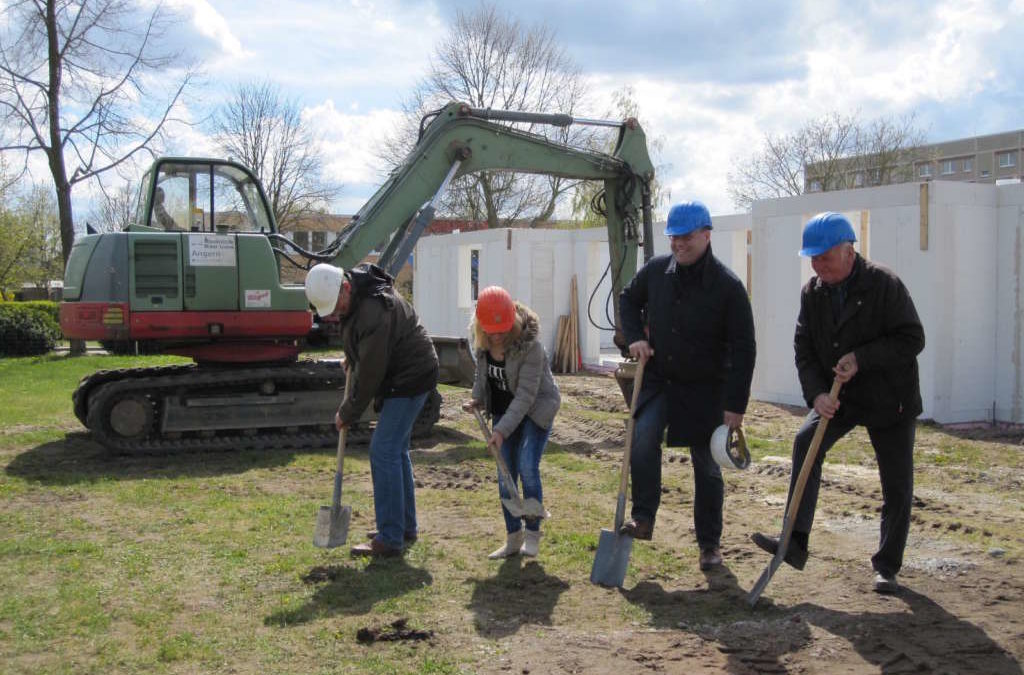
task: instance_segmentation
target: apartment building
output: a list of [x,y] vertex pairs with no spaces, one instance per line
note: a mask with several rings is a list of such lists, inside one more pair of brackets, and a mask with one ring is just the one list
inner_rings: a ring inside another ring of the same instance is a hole
[[819,164],[810,164],[805,167],[805,192],[810,193],[826,190],[857,188],[877,185],[917,181],[940,180],[983,183],[1007,182],[1021,179],[1024,156],[1024,129],[1019,130],[966,138],[919,146],[904,152],[896,159],[887,156],[885,167],[874,166],[871,158],[853,157],[840,160],[839,171],[832,170],[830,178],[822,179],[827,170]]

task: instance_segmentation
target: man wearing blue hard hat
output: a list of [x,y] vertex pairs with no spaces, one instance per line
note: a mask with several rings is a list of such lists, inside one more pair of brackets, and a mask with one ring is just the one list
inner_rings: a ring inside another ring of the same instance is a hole
[[715,429],[724,423],[733,428],[740,428],[748,402],[756,352],[752,312],[748,296],[740,280],[712,254],[710,243],[712,223],[708,209],[698,201],[675,204],[669,212],[665,233],[670,239],[671,254],[654,257],[644,265],[620,295],[620,313],[630,355],[647,363],[637,406],[631,450],[632,500],[631,518],[621,532],[637,539],[651,539],[661,493],[661,442],[668,428],[667,445],[689,447],[694,471],[695,490],[693,515],[701,569],[706,571],[723,563],[720,548],[724,486],[720,469],[711,452],[710,439]]
[[[841,214],[826,211],[810,219],[804,226],[800,256],[810,257],[815,274],[803,288],[795,334],[795,358],[802,390],[810,411],[794,441],[790,494],[821,418],[829,420],[799,505],[785,562],[802,570],[808,557],[808,542],[819,490],[822,462],[829,448],[857,425],[865,426],[876,455],[882,489],[881,532],[879,548],[871,560],[875,574],[874,591],[893,594],[899,587],[895,577],[901,568],[909,528],[913,489],[913,449],[917,416],[922,412],[916,356],[924,349],[925,334],[909,292],[894,272],[863,258],[853,247],[856,237],[850,222]],[[778,547],[778,539],[758,533],[751,537],[759,547],[774,554]],[[834,378],[843,385],[837,403],[828,395]]]

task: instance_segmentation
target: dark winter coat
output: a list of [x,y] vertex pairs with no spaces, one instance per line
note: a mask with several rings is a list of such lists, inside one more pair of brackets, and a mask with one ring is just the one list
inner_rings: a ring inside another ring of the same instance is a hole
[[852,351],[857,359],[858,372],[840,391],[840,406],[836,418],[855,424],[883,428],[920,414],[922,406],[916,357],[925,347],[924,331],[909,292],[897,276],[887,268],[865,260],[858,253],[849,281],[846,299],[837,324],[833,318],[832,302],[828,287],[815,275],[803,286],[794,342],[796,363],[804,397],[810,408],[818,394],[829,392],[834,376],[832,369],[841,356]]
[[659,392],[664,391],[668,394],[668,444],[689,446],[708,442],[714,429],[722,423],[724,410],[744,414],[748,403],[756,353],[752,312],[746,291],[739,279],[713,255],[709,246],[705,256],[694,264],[693,273],[681,278],[673,255],[656,256],[642,267],[620,296],[620,310],[624,334],[628,343],[646,339],[655,352],[646,369],[637,409]]
[[[513,399],[494,429],[508,439],[527,416],[541,428],[550,429],[560,405],[560,393],[551,372],[546,351],[539,340],[540,326],[539,317],[530,309],[517,301],[516,310],[522,323],[522,332],[505,349],[505,369]],[[476,367],[472,398],[483,404],[484,409],[489,409],[490,390],[487,380],[487,348],[477,343],[474,347]]]
[[393,288],[391,276],[375,265],[363,264],[350,269],[345,275],[352,285],[352,305],[347,316],[342,317],[341,334],[347,363],[353,368],[353,385],[349,400],[340,407],[339,414],[344,423],[353,423],[359,420],[367,406],[375,399],[410,397],[430,391],[437,386],[439,369],[437,357],[432,342],[409,303]]

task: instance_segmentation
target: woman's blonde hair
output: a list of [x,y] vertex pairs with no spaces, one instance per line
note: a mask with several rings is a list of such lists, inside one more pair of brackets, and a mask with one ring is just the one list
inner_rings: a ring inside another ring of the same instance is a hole
[[[471,342],[471,348],[475,351],[481,351],[489,348],[488,335],[482,328],[476,317],[475,312],[473,312],[468,329]],[[510,340],[514,340],[518,338],[522,332],[523,326],[523,320],[522,315],[519,310],[520,304],[517,300],[515,303],[516,310],[514,316],[514,323],[509,332]]]

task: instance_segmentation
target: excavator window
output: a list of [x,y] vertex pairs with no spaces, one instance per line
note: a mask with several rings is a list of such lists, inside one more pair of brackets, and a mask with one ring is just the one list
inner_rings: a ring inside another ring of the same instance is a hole
[[251,175],[235,166],[225,164],[164,162],[159,165],[149,222],[150,226],[169,231],[179,231],[229,233],[262,231],[267,232],[274,231],[258,187]]

